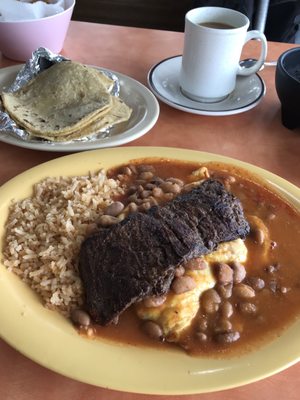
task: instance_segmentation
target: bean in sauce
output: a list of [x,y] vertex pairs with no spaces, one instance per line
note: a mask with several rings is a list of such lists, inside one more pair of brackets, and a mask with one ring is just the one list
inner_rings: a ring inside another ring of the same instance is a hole
[[[184,193],[201,184],[202,179],[209,177],[222,181],[228,189],[242,201],[246,216],[254,215],[261,219],[267,228],[270,239],[270,252],[263,256],[266,241],[265,232],[252,226],[252,234],[244,241],[249,251],[246,263],[215,263],[214,270],[217,281],[215,288],[207,290],[201,297],[199,311],[192,324],[182,339],[182,347],[192,355],[211,354],[231,355],[234,350],[243,352],[245,348],[254,348],[277,335],[300,314],[300,275],[298,265],[298,244],[300,240],[300,217],[299,213],[269,190],[265,188],[248,173],[227,165],[213,163],[209,163],[203,168],[200,164],[167,160],[147,159],[111,170],[110,176],[126,176],[122,182],[127,188],[126,195],[114,200],[124,205],[122,213],[145,211],[156,203],[162,205],[171,200],[180,193]],[[152,346],[169,346],[165,343],[160,343],[163,337],[161,327],[152,321],[143,324],[137,319],[133,307],[121,315],[118,325],[102,328],[96,326],[96,334],[122,342]],[[198,262],[194,261],[176,269],[174,287],[176,280],[186,278],[185,271],[194,269]],[[283,249],[288,242],[289,252]],[[110,216],[116,219],[117,214]],[[199,171],[193,175],[193,171]]]

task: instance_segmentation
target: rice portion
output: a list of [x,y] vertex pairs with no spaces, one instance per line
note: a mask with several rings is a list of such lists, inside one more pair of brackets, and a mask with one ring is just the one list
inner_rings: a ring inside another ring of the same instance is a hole
[[83,288],[78,272],[78,257],[81,244],[85,237],[96,227],[95,222],[103,213],[103,209],[109,205],[117,195],[123,194],[123,190],[118,181],[107,177],[104,169],[98,172],[84,176],[48,178],[34,185],[32,196],[23,200],[12,203],[6,225],[6,233],[4,243],[3,262],[8,269],[16,274],[34,290],[40,295],[45,306],[50,309],[56,309],[68,317],[72,309],[83,304]]

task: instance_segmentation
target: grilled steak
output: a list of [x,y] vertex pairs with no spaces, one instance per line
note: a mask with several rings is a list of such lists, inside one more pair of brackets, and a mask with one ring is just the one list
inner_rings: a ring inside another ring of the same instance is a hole
[[175,199],[164,206],[154,206],[146,213],[133,213],[121,222],[109,228],[104,228],[84,241],[81,247],[79,269],[85,290],[87,310],[95,322],[104,325],[110,322],[131,304],[148,296],[164,294],[168,291],[173,278],[176,266],[188,260],[213,251],[219,243],[245,237],[249,232],[249,226],[244,217],[240,201],[226,190],[220,182],[210,179],[188,193],[180,195]]

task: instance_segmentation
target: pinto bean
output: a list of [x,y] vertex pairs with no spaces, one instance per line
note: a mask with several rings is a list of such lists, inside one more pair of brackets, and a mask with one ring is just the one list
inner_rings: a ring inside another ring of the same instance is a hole
[[127,176],[131,176],[132,175],[132,171],[128,166],[124,166],[126,167],[121,168],[121,173],[127,175]]
[[240,333],[237,331],[233,331],[235,332],[231,332],[219,333],[215,335],[215,340],[220,344],[230,344],[240,339]]
[[90,325],[91,321],[91,319],[88,313],[87,314],[84,310],[78,309],[74,309],[71,313],[71,318],[73,322],[77,325],[86,327]]
[[257,244],[262,245],[265,241],[265,234],[263,230],[257,227],[253,227],[255,228],[252,228],[252,234],[256,243],[259,243]]
[[150,195],[148,199],[146,199],[150,202],[151,206],[154,205],[158,205],[158,203],[156,199],[152,196]]
[[119,222],[119,219],[116,217],[108,215],[102,215],[98,220],[99,225],[106,227],[109,226],[113,225]]
[[157,340],[161,340],[163,336],[163,332],[161,328],[158,324],[150,320],[145,322],[144,323],[142,326],[143,331],[151,338]]
[[221,304],[220,309],[221,315],[225,318],[230,318],[232,316],[233,312],[233,308],[232,304],[228,301],[226,301]]
[[227,319],[222,319],[218,321],[215,328],[215,332],[230,332],[232,330],[232,326],[231,322]]
[[240,310],[242,314],[249,315],[255,315],[257,311],[257,308],[255,304],[248,302],[243,302],[239,304],[239,310]]
[[147,183],[145,186],[146,191],[147,190],[151,190],[151,191],[156,187],[155,184],[151,183]]
[[217,285],[216,288],[218,292],[222,298],[227,299],[231,297],[232,295],[232,290],[233,286],[231,282],[230,284],[222,285]]
[[151,179],[150,183],[152,183],[156,185],[157,186],[161,184],[161,183],[165,181],[160,177],[156,176],[155,176]]
[[89,235],[96,232],[98,229],[98,225],[95,223],[91,223],[87,226],[86,230],[86,234]]
[[124,204],[122,202],[118,201],[112,203],[105,209],[104,214],[112,216],[114,216],[114,217],[118,215],[122,212],[124,208]]
[[132,194],[128,197],[128,201],[131,202],[133,202],[137,204],[139,199],[138,200],[137,194],[136,192]]
[[152,191],[153,196],[156,198],[162,197],[164,192],[163,191],[160,187],[155,187]]
[[230,191],[231,189],[231,184],[235,183],[236,180],[235,177],[232,176],[228,176],[223,179],[223,183],[226,189],[226,190]]
[[223,263],[216,263],[215,268],[216,274],[216,278],[219,284],[228,284],[232,282],[233,280],[233,271],[231,267],[227,264]]
[[196,283],[194,279],[191,277],[187,275],[183,275],[185,276],[177,277],[175,278],[172,283],[171,287],[175,294],[179,294],[184,293],[193,289],[196,287]]
[[254,289],[251,286],[241,283],[234,286],[233,291],[236,296],[243,299],[246,298],[251,298],[255,297],[255,293]]
[[139,176],[140,179],[147,181],[152,179],[154,175],[151,171],[143,171],[145,172],[141,172]]
[[247,279],[247,283],[256,291],[262,290],[265,286],[265,284],[264,280],[258,277],[248,277]]
[[180,193],[181,189],[181,187],[176,183],[174,183],[166,181],[160,185],[160,188],[166,193],[171,193],[176,194]]
[[136,203],[132,202],[130,203],[129,203],[127,207],[128,207],[128,211],[131,212],[136,212],[138,209],[138,207]]
[[149,297],[143,300],[143,303],[145,307],[158,307],[162,305],[166,300],[167,296],[165,295],[161,295],[163,296],[155,296]]
[[202,332],[205,332],[207,330],[208,326],[208,322],[206,318],[202,317],[201,317],[198,322],[197,325],[198,330]]
[[151,191],[147,190],[143,190],[141,193],[141,198],[144,199],[145,199],[149,197],[151,193]]
[[127,167],[132,171],[133,174],[137,174],[137,169],[135,165],[132,164]]
[[208,338],[206,334],[202,332],[196,332],[196,336],[199,341],[202,342],[206,342]]
[[201,299],[201,305],[205,314],[212,314],[218,311],[219,307],[220,302],[221,304],[221,299],[218,293],[215,289],[208,289],[202,294]]
[[140,181],[140,182],[137,187],[137,192],[139,195],[144,191],[144,187],[143,184],[140,183],[144,183],[144,181]]
[[185,273],[185,269],[183,265],[179,265],[175,270],[175,277],[180,277],[184,275]]
[[246,270],[244,266],[240,263],[239,262],[235,262],[231,265],[233,272],[233,282],[235,283],[239,283],[243,281],[245,279],[246,275]]
[[150,172],[154,173],[155,171],[155,170],[154,166],[150,165],[142,164],[137,167],[139,172],[141,173],[144,172]]
[[174,194],[172,193],[165,193],[164,195],[164,199],[167,201],[171,201],[174,197]]
[[228,175],[225,179],[227,182],[231,184],[236,182],[236,178],[234,176],[230,175]]
[[132,185],[128,188],[127,193],[129,195],[136,193],[137,189],[138,188],[134,185]]
[[175,183],[179,185],[181,187],[183,187],[184,183],[181,179],[170,177],[171,178],[167,178],[166,181],[169,182]]
[[184,267],[191,270],[203,270],[207,268],[208,268],[208,264],[204,259],[199,257],[200,258],[195,258],[188,261],[184,264]]
[[151,208],[151,203],[148,201],[147,201],[143,203],[139,206],[139,210],[143,212],[143,211],[147,211],[148,210]]

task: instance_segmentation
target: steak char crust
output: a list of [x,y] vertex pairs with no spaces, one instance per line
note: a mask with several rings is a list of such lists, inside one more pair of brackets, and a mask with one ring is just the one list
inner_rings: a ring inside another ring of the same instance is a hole
[[105,326],[132,304],[148,296],[161,295],[168,291],[174,276],[176,266],[193,258],[212,252],[219,243],[245,237],[250,231],[249,225],[245,219],[240,201],[225,189],[221,183],[210,178],[196,188],[186,194],[182,194],[164,206],[154,206],[146,213],[137,212],[130,215],[121,222],[109,228],[103,228],[95,234],[89,237],[83,242],[80,252],[79,270],[85,291],[85,304],[87,310],[95,322]]

